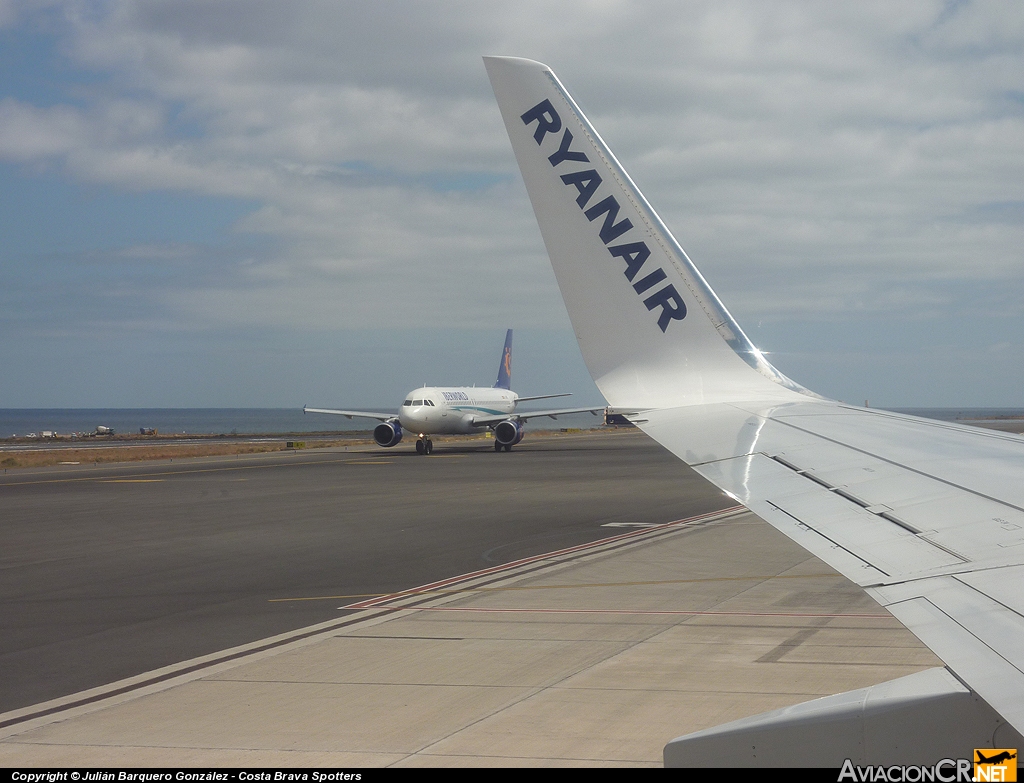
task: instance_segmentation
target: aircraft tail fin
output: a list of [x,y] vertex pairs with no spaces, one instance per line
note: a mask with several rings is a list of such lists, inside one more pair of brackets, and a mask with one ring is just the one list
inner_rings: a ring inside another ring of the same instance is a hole
[[501,359],[499,365],[497,379],[493,387],[509,390],[511,385],[511,352],[513,333],[513,329],[508,329],[507,332]]
[[485,57],[485,64],[572,323],[587,367],[608,402],[617,407],[662,407],[745,399],[786,398],[805,390],[777,371],[748,339],[551,70],[543,64],[519,58]]

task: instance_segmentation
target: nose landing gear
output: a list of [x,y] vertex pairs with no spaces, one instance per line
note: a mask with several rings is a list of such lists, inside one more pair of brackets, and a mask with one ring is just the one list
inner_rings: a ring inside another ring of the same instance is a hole
[[428,455],[432,453],[433,449],[432,441],[421,437],[416,443],[416,448],[417,454],[424,455]]

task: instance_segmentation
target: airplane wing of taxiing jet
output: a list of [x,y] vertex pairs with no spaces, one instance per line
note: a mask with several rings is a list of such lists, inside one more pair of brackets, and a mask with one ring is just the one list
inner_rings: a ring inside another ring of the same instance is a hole
[[395,418],[395,413],[366,412],[330,409],[324,409],[304,407],[303,413],[313,413],[341,415],[351,419],[354,417],[374,419],[374,420],[385,421]]
[[526,401],[564,397],[571,396],[572,393],[556,393],[558,394],[539,395],[523,397],[517,397],[517,404]]
[[[605,412],[605,405],[597,407],[586,407],[567,409],[560,409],[541,411],[518,411],[508,414],[502,414],[490,416],[473,417],[473,424],[477,426],[488,426],[512,419],[526,421],[532,418],[548,417],[556,420],[558,416],[582,413],[589,413],[596,414]],[[536,399],[534,398],[519,398],[524,399]]]
[[1020,747],[1024,730],[1024,438],[844,404],[814,395],[776,370],[740,328],[551,70],[538,62],[490,56],[484,61],[586,365],[607,401],[674,454],[769,523],[866,590],[936,653],[946,666],[856,692],[823,699],[677,739],[665,747],[665,764],[706,764],[837,765],[850,758],[934,763],[962,747]]

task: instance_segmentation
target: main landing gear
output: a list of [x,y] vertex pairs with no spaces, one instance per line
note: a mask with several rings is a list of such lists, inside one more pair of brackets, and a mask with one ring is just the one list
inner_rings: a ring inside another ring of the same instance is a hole
[[506,452],[510,452],[512,449],[512,444],[503,444],[495,440],[494,446],[494,450],[499,453],[503,448]]
[[432,453],[433,449],[432,441],[421,437],[416,443],[416,448],[417,454],[424,455],[428,455]]

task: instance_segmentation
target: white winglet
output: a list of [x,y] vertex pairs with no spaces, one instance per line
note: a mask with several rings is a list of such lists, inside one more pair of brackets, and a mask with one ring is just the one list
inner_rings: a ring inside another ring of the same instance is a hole
[[755,399],[768,400],[807,399],[808,392],[773,368],[747,338],[550,69],[541,63],[519,58],[485,56],[484,61],[587,367],[609,404],[619,407],[652,408]]
[[[899,685],[898,713],[891,706],[845,713],[841,705],[865,701],[863,692],[804,711],[798,722],[769,715],[744,726],[742,741],[758,748],[757,763],[778,763],[781,757],[759,751],[811,736],[828,736],[828,760],[806,754],[806,743],[792,742],[784,764],[821,763],[835,767],[856,756],[871,764],[890,764],[889,758],[934,759],[938,749],[956,759],[972,751],[967,736],[1005,748],[1024,745],[1024,444],[1015,436],[814,399],[772,368],[749,342],[550,71],[536,62],[488,57],[486,63],[583,355],[599,387],[615,408],[632,410],[629,419],[718,487],[867,591],[937,654],[959,681],[971,689],[967,703],[988,705],[971,716],[960,707],[962,692]],[[913,718],[952,711],[958,720],[921,723]],[[673,742],[665,751],[666,762],[695,763],[694,756],[675,755]],[[810,714],[819,724],[810,735],[803,725]],[[871,749],[865,738],[882,738]]]

